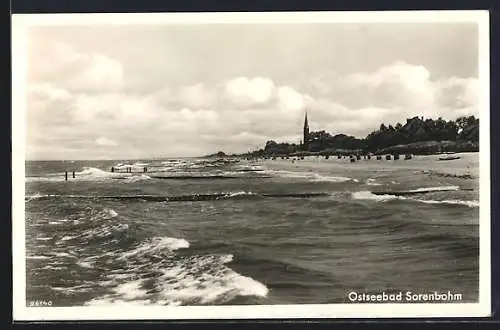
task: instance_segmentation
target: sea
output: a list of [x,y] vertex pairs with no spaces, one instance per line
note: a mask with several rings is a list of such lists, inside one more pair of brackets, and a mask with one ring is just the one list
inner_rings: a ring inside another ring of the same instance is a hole
[[415,156],[408,160],[363,159],[352,162],[347,158],[321,157],[261,159],[229,158],[180,158],[90,161],[26,161],[25,207],[26,291],[27,304],[33,301],[49,301],[51,306],[181,305],[307,304],[350,303],[349,292],[373,293],[409,291],[417,293],[450,292],[462,294],[460,302],[478,302],[479,287],[479,153],[463,153],[453,160],[438,160],[443,155]]

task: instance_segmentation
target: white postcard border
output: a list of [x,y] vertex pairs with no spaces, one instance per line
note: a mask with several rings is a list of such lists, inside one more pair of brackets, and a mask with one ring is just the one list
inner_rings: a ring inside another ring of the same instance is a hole
[[[472,317],[489,316],[491,312],[491,280],[490,175],[489,36],[489,11],[402,11],[370,12],[294,12],[240,13],[192,13],[106,14],[21,14],[12,16],[12,176],[13,184],[12,199],[13,297],[13,319],[17,321],[26,320],[121,320],[144,319],[225,319],[314,318],[449,317]],[[324,23],[477,23],[479,28],[479,72],[481,96],[480,103],[480,216],[479,303],[401,304],[353,304],[269,305],[235,306],[197,306],[175,307],[145,306],[66,307],[26,307],[25,228],[24,202],[25,194],[25,80],[27,73],[27,32],[30,27],[105,24],[125,25],[138,24],[203,24]]]

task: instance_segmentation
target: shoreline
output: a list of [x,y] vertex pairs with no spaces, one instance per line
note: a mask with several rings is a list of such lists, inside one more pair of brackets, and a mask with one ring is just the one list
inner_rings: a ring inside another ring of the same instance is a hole
[[479,150],[470,151],[466,150],[459,151],[434,152],[426,153],[421,153],[399,152],[392,151],[390,152],[375,152],[377,153],[369,152],[358,152],[354,151],[350,152],[326,152],[322,151],[318,152],[297,152],[285,154],[264,154],[266,153],[258,154],[253,153],[245,154],[231,154],[223,156],[216,156],[210,155],[201,158],[239,158],[243,159],[247,158],[254,159],[270,159],[275,158],[275,159],[284,157],[289,159],[295,157],[314,157],[312,156],[323,157],[327,156],[329,157],[342,156],[342,158],[346,157],[355,156],[379,156],[392,155],[390,156],[398,155],[425,156],[432,156],[449,155],[458,154],[479,153]]

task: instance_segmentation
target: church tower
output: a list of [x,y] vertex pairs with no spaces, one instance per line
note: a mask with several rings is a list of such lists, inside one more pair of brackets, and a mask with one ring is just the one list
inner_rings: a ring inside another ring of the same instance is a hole
[[303,132],[303,147],[306,151],[308,149],[309,137],[309,128],[307,115],[307,111],[306,110],[305,116]]

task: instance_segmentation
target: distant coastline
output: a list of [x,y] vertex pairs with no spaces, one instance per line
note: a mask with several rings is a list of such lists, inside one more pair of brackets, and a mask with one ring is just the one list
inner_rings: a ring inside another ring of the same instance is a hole
[[364,138],[358,138],[342,134],[332,135],[324,131],[309,132],[306,115],[303,140],[299,144],[284,142],[278,142],[271,140],[267,141],[264,148],[240,154],[227,155],[222,151],[205,157],[223,157],[227,156],[240,157],[270,157],[319,155],[326,156],[343,155],[365,155],[402,154],[425,155],[446,153],[479,152],[479,120],[473,116],[460,117],[453,121],[446,121],[441,118],[435,120],[418,117],[408,118],[405,125],[398,123],[394,126],[381,124],[379,129],[370,133]]

